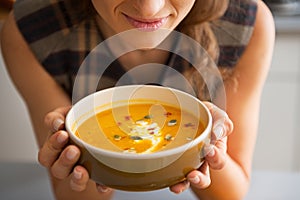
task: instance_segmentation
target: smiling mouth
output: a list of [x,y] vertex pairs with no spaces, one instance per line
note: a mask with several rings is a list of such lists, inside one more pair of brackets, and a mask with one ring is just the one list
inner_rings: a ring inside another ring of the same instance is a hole
[[159,18],[155,19],[137,19],[130,17],[127,15],[125,15],[126,18],[129,23],[134,27],[142,31],[148,32],[155,31],[161,28],[167,21],[168,17]]

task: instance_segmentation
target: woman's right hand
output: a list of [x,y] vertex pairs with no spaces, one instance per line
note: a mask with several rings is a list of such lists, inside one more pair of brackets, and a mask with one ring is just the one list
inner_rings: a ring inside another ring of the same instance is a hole
[[[59,180],[69,179],[71,189],[79,192],[85,190],[87,186],[89,180],[89,176],[87,170],[83,167],[76,164],[80,156],[80,151],[77,146],[68,144],[69,136],[65,129],[64,123],[66,115],[70,108],[69,106],[59,108],[47,114],[45,118],[45,124],[48,128],[50,132],[49,136],[39,151],[38,155],[38,159],[41,165],[42,165],[49,169],[50,172],[53,177]],[[102,188],[97,187],[101,192]]]

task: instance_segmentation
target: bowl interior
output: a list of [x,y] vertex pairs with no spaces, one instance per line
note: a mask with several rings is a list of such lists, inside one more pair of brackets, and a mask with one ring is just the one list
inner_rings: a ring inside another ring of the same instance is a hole
[[[211,117],[209,111],[203,104],[203,103],[194,97],[181,91],[165,87],[144,85],[132,85],[128,86],[121,86],[100,91],[86,97],[75,104],[67,115],[66,126],[72,140],[77,144],[87,149],[96,159],[105,164],[119,170],[129,172],[139,173],[157,170],[170,164],[180,157],[185,151],[197,145],[205,140],[209,140],[209,137],[211,125]],[[202,134],[185,145],[177,146],[170,145],[166,150],[147,154],[127,154],[119,151],[116,147],[112,145],[104,135],[101,141],[103,141],[103,148],[97,148],[83,141],[76,136],[75,132],[80,125],[89,118],[97,113],[107,109],[130,103],[135,103],[142,102],[145,101],[156,103],[161,103],[171,105],[187,111],[191,113],[199,119],[204,124],[205,128]],[[121,160],[130,161],[130,164],[120,164]],[[144,162],[147,160],[156,160],[158,162]]]

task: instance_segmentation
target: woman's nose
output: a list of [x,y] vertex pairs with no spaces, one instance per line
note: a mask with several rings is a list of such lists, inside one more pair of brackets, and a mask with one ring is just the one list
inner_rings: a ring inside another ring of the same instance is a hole
[[139,11],[142,16],[147,17],[155,16],[164,6],[165,2],[165,0],[136,0],[134,4],[135,8]]

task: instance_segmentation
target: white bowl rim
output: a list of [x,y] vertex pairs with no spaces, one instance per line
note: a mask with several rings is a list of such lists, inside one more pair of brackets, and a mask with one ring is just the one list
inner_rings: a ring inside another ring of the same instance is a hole
[[[197,137],[191,141],[183,145],[173,148],[161,151],[151,153],[139,154],[132,153],[116,152],[96,147],[84,141],[77,137],[71,129],[71,124],[67,123],[73,110],[73,107],[71,108],[66,117],[66,129],[72,139],[76,141],[75,143],[81,145],[85,147],[87,151],[92,151],[92,153],[100,154],[104,156],[108,156],[114,158],[130,159],[133,160],[138,159],[142,160],[149,159],[153,159],[170,156],[182,153],[187,150],[191,149],[202,141],[211,133],[212,123],[212,117],[209,110],[202,101],[195,97],[187,93],[180,90],[168,87],[163,86],[149,85],[142,85],[148,87],[157,87],[169,89],[189,96],[195,100],[203,107],[206,112],[208,118],[208,122],[203,132]],[[141,85],[125,85],[123,86],[118,86],[101,90],[91,94],[80,100],[73,106],[75,106],[86,98],[90,98],[100,92],[106,90],[112,90],[118,87],[140,87]]]

